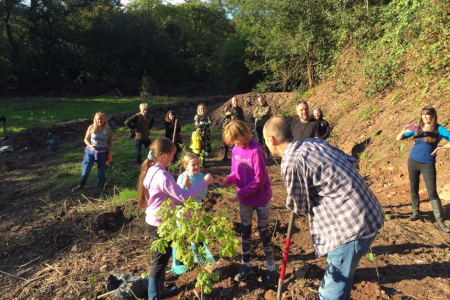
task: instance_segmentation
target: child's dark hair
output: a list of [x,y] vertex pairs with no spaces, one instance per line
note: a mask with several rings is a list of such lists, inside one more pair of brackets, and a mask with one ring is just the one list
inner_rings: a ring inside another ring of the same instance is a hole
[[165,137],[159,137],[154,140],[149,147],[149,151],[151,151],[154,157],[151,159],[148,158],[142,163],[140,173],[138,184],[138,191],[140,207],[144,209],[147,205],[148,199],[148,193],[146,189],[143,185],[143,181],[146,175],[149,168],[154,165],[157,160],[164,155],[168,155],[176,149],[175,145],[171,141],[171,140]]

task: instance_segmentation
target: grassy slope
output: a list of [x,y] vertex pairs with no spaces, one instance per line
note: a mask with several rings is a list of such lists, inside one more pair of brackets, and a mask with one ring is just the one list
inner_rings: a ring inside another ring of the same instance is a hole
[[[363,36],[354,36],[342,50],[336,61],[334,69],[322,83],[308,93],[306,97],[312,107],[321,107],[324,111],[325,117],[334,127],[331,142],[348,152],[360,157],[361,173],[375,177],[381,174],[399,176],[406,174],[405,161],[413,144],[412,140],[398,142],[394,139],[406,123],[418,123],[422,106],[431,105],[437,109],[439,123],[448,128],[450,112],[450,49],[448,42],[450,35],[450,3],[445,4],[441,1],[414,1],[415,5],[404,7],[404,1],[393,1],[386,11],[380,12],[379,20],[370,24],[374,29]],[[442,164],[450,158],[447,152],[443,151],[438,154],[438,173],[444,173],[448,167]],[[445,176],[438,175],[438,181],[444,182]]]
[[0,99],[1,109],[0,114],[6,116],[7,120],[7,133],[13,133],[34,127],[50,125],[65,121],[84,118],[92,118],[95,111],[103,111],[108,115],[122,112],[137,111],[140,103],[144,102],[148,103],[152,106],[173,103],[177,103],[186,99],[179,97],[153,97],[149,99],[133,98],[103,97],[97,97],[95,98],[6,98]]

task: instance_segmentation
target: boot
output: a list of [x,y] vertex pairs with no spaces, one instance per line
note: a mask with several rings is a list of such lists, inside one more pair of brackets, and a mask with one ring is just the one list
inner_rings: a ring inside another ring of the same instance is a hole
[[180,263],[176,258],[176,248],[172,248],[172,268],[174,268],[180,265]]
[[227,156],[228,150],[228,148],[224,148],[224,155],[221,161],[223,162],[227,162],[228,160]]
[[176,286],[173,286],[169,288],[165,288],[164,286],[166,273],[166,271],[165,269],[162,276],[160,279],[159,283],[159,287],[160,295],[161,299],[167,297],[171,296],[175,293],[177,289]]
[[104,196],[104,192],[105,184],[104,182],[99,182],[98,185],[99,196],[100,198]]
[[82,189],[85,186],[87,179],[83,176],[80,181],[79,185],[78,185],[71,190],[71,192],[75,192]]
[[410,195],[410,199],[412,207],[413,214],[409,217],[410,220],[415,221],[419,219],[420,210],[419,212],[420,201],[418,197],[418,195]]
[[159,289],[160,279],[156,278],[149,277],[148,282],[148,300],[160,300],[160,294]]
[[447,227],[443,221],[442,216],[442,205],[440,199],[432,199],[431,202],[435,219],[439,226],[439,229],[442,231],[446,233],[450,233],[450,228]]

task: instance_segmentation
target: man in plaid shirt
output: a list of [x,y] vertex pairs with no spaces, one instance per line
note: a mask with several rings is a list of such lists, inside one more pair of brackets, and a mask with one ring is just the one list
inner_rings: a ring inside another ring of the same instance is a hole
[[361,258],[369,249],[378,230],[383,226],[384,218],[384,213],[380,204],[355,167],[356,160],[342,151],[319,139],[292,140],[291,129],[283,118],[271,118],[265,125],[263,133],[267,146],[273,155],[282,156],[281,171],[287,190],[287,208],[299,215],[308,215],[312,241],[318,256],[327,255],[326,270],[319,289],[320,299],[349,299],[352,287],[355,270]]

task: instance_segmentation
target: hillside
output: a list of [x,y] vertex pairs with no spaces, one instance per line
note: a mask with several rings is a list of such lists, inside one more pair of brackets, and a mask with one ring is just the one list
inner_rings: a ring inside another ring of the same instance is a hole
[[[332,127],[332,135],[327,141],[359,159],[359,170],[382,205],[386,215],[385,226],[380,230],[371,250],[376,260],[362,259],[356,272],[352,298],[360,300],[390,299],[399,300],[448,299],[450,294],[450,236],[437,229],[423,180],[420,191],[422,216],[415,223],[407,219],[411,212],[406,161],[413,144],[412,140],[396,141],[395,137],[406,123],[418,123],[422,106],[430,105],[436,108],[440,123],[450,130],[450,27],[450,2],[434,0],[397,0],[378,8],[376,14],[357,20],[364,11],[352,15],[355,28],[345,34],[336,33],[343,40],[331,67],[320,74],[320,82],[307,92],[285,93],[265,93],[267,101],[272,107],[275,115],[282,115],[290,119],[295,117],[295,104],[300,98],[309,102],[311,110],[320,106]],[[29,147],[29,151],[0,154],[0,284],[3,299],[95,299],[106,292],[105,281],[109,274],[120,273],[139,275],[149,272],[151,261],[150,240],[145,228],[143,211],[139,211],[136,198],[131,196],[122,202],[118,200],[125,190],[119,179],[108,182],[109,197],[105,200],[96,198],[95,167],[83,193],[70,193],[74,181],[57,188],[45,180],[57,170],[61,161],[76,165],[78,171],[83,134],[90,120],[78,120],[43,128],[33,128],[17,134],[12,140],[16,149]],[[296,216],[284,288],[283,299],[318,299],[317,291],[324,273],[325,259],[314,256],[307,216]],[[240,264],[240,257],[222,259],[211,266],[220,277],[207,299],[274,299],[275,291],[262,284],[261,276],[265,270],[265,261],[254,218],[252,231],[253,243],[252,258],[255,275],[242,283],[233,282],[233,278]],[[273,192],[270,226],[273,236],[277,266],[281,264],[290,212],[285,207],[286,189],[277,164],[268,166]],[[437,156],[437,186],[442,200],[445,223],[450,227],[450,150],[443,150]],[[228,218],[239,233],[238,207],[226,200],[228,192],[216,186],[211,186],[205,204],[207,211],[219,212]],[[178,276],[168,275],[168,282],[178,285],[177,294],[168,300],[198,299],[199,289],[195,287],[197,271],[193,270]],[[187,102],[182,105],[161,106],[153,112],[160,121],[168,110],[176,108],[182,125],[191,125],[197,102]],[[135,186],[138,173],[131,151],[128,158],[111,166]],[[221,175],[229,174],[230,164],[221,162],[221,147],[219,143],[203,171]],[[220,113],[231,97],[217,96],[205,100],[216,128],[221,128]],[[114,142],[132,145],[122,124],[127,112],[110,117],[114,127]],[[248,124],[256,101],[255,92],[236,95],[244,110]],[[43,151],[46,139],[64,136],[60,150],[56,152]],[[210,249],[216,258],[220,245],[213,244]],[[182,132],[184,141],[188,143],[190,132]],[[162,122],[154,127],[162,128]]]
[[[106,201],[96,200],[94,183],[89,183],[83,194],[72,194],[69,186],[62,190],[47,189],[41,183],[58,159],[65,156],[64,151],[52,153],[36,149],[21,154],[18,161],[15,153],[0,155],[0,198],[1,234],[5,245],[0,254],[0,279],[4,299],[93,299],[106,292],[104,284],[107,276],[114,273],[140,274],[149,272],[150,256],[149,241],[145,231],[142,212],[137,215],[135,198],[120,205],[115,204],[114,195],[121,188],[111,181],[110,198]],[[352,294],[353,299],[444,299],[449,293],[449,255],[450,236],[437,230],[424,188],[421,193],[423,215],[420,221],[412,222],[407,219],[410,211],[406,161],[411,142],[400,152],[394,137],[404,123],[417,119],[422,103],[411,104],[416,93],[393,105],[388,95],[375,101],[380,109],[366,120],[360,114],[367,106],[357,101],[362,92],[356,87],[339,94],[332,92],[337,83],[331,78],[303,97],[314,107],[321,107],[334,128],[330,142],[359,157],[361,170],[383,207],[387,216],[386,222],[373,245],[372,250],[376,258],[373,263],[363,258],[355,276],[355,284]],[[324,270],[325,258],[315,258],[308,227],[307,218],[298,216],[295,225],[283,299],[317,299],[317,290]],[[264,270],[264,256],[257,238],[256,220],[254,220],[253,235],[255,239],[253,253],[257,274],[241,284],[233,283],[232,278],[239,266],[239,258],[221,260],[211,267],[220,274],[219,282],[215,283],[209,299],[274,299],[275,292],[262,284],[260,275]],[[286,191],[277,165],[268,166],[273,190],[271,225],[274,239],[276,262],[280,263],[283,252],[289,212],[284,206]],[[206,200],[206,208],[229,216],[239,233],[239,219],[236,206],[229,204],[218,189],[211,187]],[[196,299],[195,279],[197,272],[191,271],[176,277],[169,274],[168,281],[177,284],[179,291],[173,299]],[[299,95],[291,93],[270,93],[265,95],[277,114],[290,114]],[[447,168],[448,153],[441,153],[438,159],[438,182],[440,190],[450,191]],[[229,165],[220,162],[220,147],[207,162],[205,171],[225,176],[229,170]],[[256,96],[252,94],[243,94],[238,96],[249,120]],[[223,98],[216,98],[216,102],[210,105],[216,126],[221,127],[218,118],[224,105]],[[190,104],[179,116],[184,125],[192,122],[192,112],[194,105]],[[445,224],[450,225],[450,199],[443,199]],[[70,122],[70,130],[83,132],[87,121]],[[448,112],[448,101],[435,99],[434,105],[438,110]],[[36,139],[49,130],[38,129],[28,131]],[[63,124],[50,132],[67,132],[67,125]],[[122,114],[112,118],[120,125]],[[213,255],[218,251],[217,245],[211,245]],[[121,131],[114,139],[122,138],[126,133]],[[161,117],[165,110],[162,106],[157,112]],[[188,141],[187,132],[182,137]],[[396,111],[395,118],[390,111]],[[79,147],[77,143],[70,147]]]

